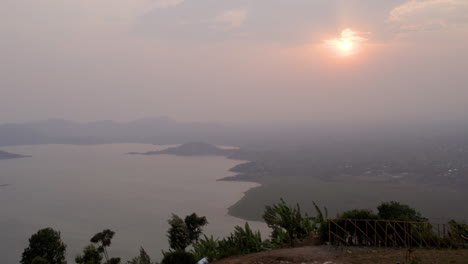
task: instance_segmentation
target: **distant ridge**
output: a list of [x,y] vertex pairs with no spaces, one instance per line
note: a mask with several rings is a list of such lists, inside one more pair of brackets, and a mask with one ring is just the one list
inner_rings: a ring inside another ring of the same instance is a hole
[[0,146],[26,145],[49,144],[66,144],[85,145],[119,143],[133,143],[156,144],[168,145],[169,144],[180,144],[181,142],[206,141],[226,144],[221,140],[229,137],[233,133],[227,128],[214,123],[182,123],[166,118],[150,118],[129,122],[97,121],[85,123],[81,123],[58,119],[51,119],[47,120],[23,123],[10,123],[0,124]]

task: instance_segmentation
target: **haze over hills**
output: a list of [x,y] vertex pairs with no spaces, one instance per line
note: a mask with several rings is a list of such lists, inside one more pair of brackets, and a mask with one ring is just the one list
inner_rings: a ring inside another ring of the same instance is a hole
[[[468,137],[468,127],[465,123],[399,124],[360,124],[311,126],[306,125],[232,126],[208,123],[181,123],[165,118],[156,118],[123,123],[108,121],[81,123],[55,119],[21,124],[0,124],[0,146],[36,144],[95,144],[116,143],[181,144],[189,142],[206,142],[188,144],[158,152],[145,152],[137,154],[170,154],[187,156],[198,155],[221,155],[232,159],[249,161],[230,169],[238,175],[223,180],[248,181],[262,183],[261,187],[250,190],[244,198],[231,208],[230,212],[235,216],[258,220],[264,205],[273,203],[281,196],[303,204],[305,209],[314,209],[308,201],[315,200],[337,210],[360,207],[373,207],[377,199],[409,202],[424,210],[428,216],[434,218],[445,214],[462,219],[468,219],[463,209],[468,198]],[[241,147],[235,150],[221,150],[205,143],[216,145],[227,145]],[[445,202],[438,198],[444,197]]]
[[0,146],[46,144],[90,144],[123,143],[176,144],[191,142],[205,142],[218,145],[227,145],[267,149],[274,145],[298,146],[322,143],[326,144],[328,148],[338,144],[349,142],[360,142],[364,144],[372,142],[389,142],[393,141],[401,143],[427,141],[444,138],[448,140],[456,138],[463,138],[468,132],[468,122],[396,123],[387,122],[361,123],[345,123],[339,124],[323,123],[312,125],[306,123],[262,125],[258,124],[244,125],[228,125],[216,123],[206,123],[194,122],[188,123],[178,122],[165,117],[143,119],[129,122],[118,122],[106,120],[82,123],[60,119],[52,119],[22,123],[8,123],[0,124]]
[[215,140],[222,134],[227,132],[227,129],[217,124],[203,123],[179,123],[167,118],[152,118],[139,120],[126,123],[120,123],[112,121],[100,121],[85,123],[80,123],[59,119],[53,119],[17,124],[12,123],[0,124],[0,146],[17,145],[52,144],[93,144],[116,143],[124,143],[128,142],[137,143],[147,143],[170,144],[203,139],[211,139]]

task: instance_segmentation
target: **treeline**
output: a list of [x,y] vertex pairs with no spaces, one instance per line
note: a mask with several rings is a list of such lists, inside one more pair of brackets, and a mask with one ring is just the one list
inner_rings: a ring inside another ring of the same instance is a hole
[[[244,227],[236,226],[229,236],[220,239],[203,235],[203,228],[208,224],[207,217],[199,216],[195,213],[182,218],[174,214],[168,221],[169,227],[167,234],[170,249],[163,252],[163,258],[160,264],[193,264],[200,260],[206,262],[235,255],[254,253],[277,248],[293,246],[311,236],[317,238],[322,244],[328,237],[328,215],[327,208],[321,208],[314,203],[315,217],[302,212],[299,205],[290,206],[282,198],[279,203],[266,207],[263,215],[263,219],[272,231],[268,239],[263,239],[259,231],[253,231],[247,222]],[[24,250],[20,264],[65,264],[66,244],[61,240],[60,232],[50,228],[40,230],[29,239],[29,246]],[[365,209],[355,209],[338,214],[337,219],[380,220],[389,220],[427,223],[427,219],[419,212],[409,206],[392,201],[380,204],[377,208],[378,213]],[[82,253],[75,258],[76,264],[122,264],[121,258],[109,256],[108,250],[115,234],[112,230],[107,229],[94,235],[90,240],[90,244],[84,247]],[[129,264],[159,264],[151,259],[145,250],[141,246],[139,255],[125,263]],[[468,225],[452,221],[451,223],[462,236],[468,236]]]

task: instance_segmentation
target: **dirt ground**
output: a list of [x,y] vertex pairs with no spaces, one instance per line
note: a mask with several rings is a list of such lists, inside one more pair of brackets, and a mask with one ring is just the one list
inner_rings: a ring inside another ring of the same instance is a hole
[[213,264],[270,264],[274,263],[283,264],[374,264],[393,264],[397,263],[406,264],[414,263],[421,264],[468,264],[468,250],[415,250],[408,254],[408,250],[404,249],[390,249],[352,248],[340,248],[325,246],[317,246],[313,247],[306,247],[283,249],[274,250],[253,254],[241,256],[237,256],[213,262]]

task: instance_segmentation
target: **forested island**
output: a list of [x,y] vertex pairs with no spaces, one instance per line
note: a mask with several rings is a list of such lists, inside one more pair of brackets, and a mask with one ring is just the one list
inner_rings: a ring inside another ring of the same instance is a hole
[[21,158],[28,157],[30,156],[21,155],[7,152],[3,151],[0,150],[0,160],[6,159],[10,159]]
[[211,144],[199,142],[194,142],[190,143],[186,143],[176,147],[172,147],[159,151],[151,151],[142,153],[136,152],[131,152],[127,154],[135,155],[139,154],[144,155],[165,155],[188,156],[224,156],[228,157],[233,154],[237,150],[227,149],[223,149]]

